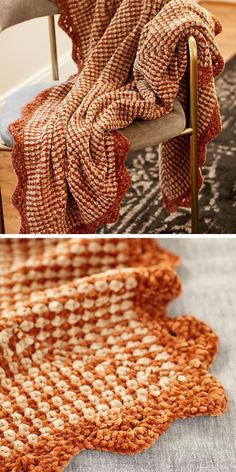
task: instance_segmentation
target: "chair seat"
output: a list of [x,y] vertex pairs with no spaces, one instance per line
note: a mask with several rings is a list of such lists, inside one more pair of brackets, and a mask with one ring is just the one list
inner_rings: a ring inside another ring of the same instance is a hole
[[[127,137],[131,145],[131,150],[138,150],[149,146],[153,146],[179,135],[185,128],[186,123],[185,116],[183,109],[179,102],[175,99],[173,110],[168,114],[156,120],[147,121],[141,120],[135,120],[135,122],[120,131]],[[18,119],[21,115],[21,108],[27,103],[33,100],[38,93],[47,88],[59,84],[59,80],[54,82],[37,84],[21,89],[10,96],[3,109],[2,116],[0,120],[0,133],[3,144],[12,148],[13,142],[12,137],[8,130],[9,124]]]
[[0,31],[1,31],[9,27],[22,22],[38,17],[53,15],[59,13],[59,9],[53,0],[0,0]]
[[50,81],[52,82],[36,84],[31,86],[25,87],[12,94],[7,100],[3,108],[2,115],[0,119],[0,134],[3,144],[7,146],[12,147],[13,143],[12,137],[8,130],[9,124],[21,117],[21,110],[23,106],[34,99],[37,94],[43,90],[52,86],[58,85],[61,83],[58,81]]
[[186,120],[184,111],[178,100],[175,100],[172,111],[166,115],[156,120],[145,121],[140,119],[136,120],[126,128],[120,130],[128,139],[131,145],[131,150],[133,151],[143,149],[146,147],[157,145],[174,137],[179,135],[186,127]]

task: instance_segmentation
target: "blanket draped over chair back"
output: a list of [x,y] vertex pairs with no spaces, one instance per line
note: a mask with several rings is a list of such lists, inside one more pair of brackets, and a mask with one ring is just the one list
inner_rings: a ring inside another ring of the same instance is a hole
[[[73,58],[78,67],[78,74],[69,78],[65,83],[45,91],[24,109],[22,118],[9,127],[14,139],[13,162],[18,178],[18,185],[13,197],[13,203],[20,212],[22,220],[21,233],[93,233],[101,224],[113,222],[118,218],[120,202],[130,185],[130,180],[124,163],[130,147],[127,140],[119,130],[129,125],[137,118],[146,120],[157,119],[171,111],[174,98],[178,98],[185,110],[188,97],[188,65],[187,36],[192,33],[197,40],[199,59],[198,91],[199,114],[198,130],[199,166],[199,188],[202,182],[201,167],[205,160],[206,144],[220,132],[220,118],[213,78],[223,70],[223,61],[214,38],[221,30],[220,23],[196,3],[188,0],[89,0],[57,0],[61,13],[59,24],[73,40]],[[179,206],[189,206],[190,200],[189,137],[178,137],[161,145],[159,163],[162,194],[167,209],[172,212]]]

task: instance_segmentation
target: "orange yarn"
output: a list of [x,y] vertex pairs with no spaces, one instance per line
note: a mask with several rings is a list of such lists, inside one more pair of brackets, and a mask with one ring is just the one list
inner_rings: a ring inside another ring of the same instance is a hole
[[[199,105],[198,132],[199,188],[202,182],[201,169],[205,159],[207,143],[220,132],[221,124],[213,78],[223,70],[223,60],[214,39],[215,34],[220,32],[221,27],[218,21],[192,0],[145,0],[145,2],[134,0],[99,1],[57,0],[61,11],[60,24],[73,41],[73,57],[80,72],[65,83],[41,93],[32,103],[25,107],[22,118],[11,125],[10,130],[14,138],[13,164],[18,177],[18,184],[12,200],[22,217],[21,233],[51,234],[94,233],[101,224],[114,222],[118,217],[120,203],[131,182],[124,164],[130,145],[120,131],[138,118],[146,120],[158,119],[172,110],[174,100],[177,96],[186,112],[188,97],[188,67],[187,36],[192,33],[197,39],[199,72],[198,89],[198,101]],[[189,137],[174,138],[160,147],[160,181],[165,204],[168,210],[173,211],[179,206],[190,206],[190,194]]]
[[169,426],[174,419],[204,414],[217,415],[226,410],[227,402],[223,387],[207,370],[217,351],[217,337],[206,324],[191,316],[180,316],[174,319],[166,315],[166,307],[181,291],[180,281],[171,266],[178,264],[178,257],[162,249],[151,240],[43,240],[1,240],[0,247],[2,308],[0,330],[0,472],[61,472],[73,455],[84,449],[95,449],[132,454],[149,447]]

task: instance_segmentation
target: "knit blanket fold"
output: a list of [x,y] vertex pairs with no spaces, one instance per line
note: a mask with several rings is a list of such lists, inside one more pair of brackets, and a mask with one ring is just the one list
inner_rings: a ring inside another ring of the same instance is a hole
[[[121,131],[137,118],[148,120],[157,119],[171,111],[176,96],[186,111],[188,97],[187,36],[192,33],[197,41],[199,59],[198,93],[199,113],[198,133],[199,189],[202,183],[201,168],[205,159],[207,142],[220,132],[220,118],[213,78],[223,70],[223,60],[213,37],[221,31],[220,23],[205,10],[192,0],[147,0],[140,2],[136,0],[92,0],[88,2],[71,0],[57,0],[61,13],[59,24],[72,39],[74,59],[78,68],[78,74],[69,78],[67,82],[45,91],[23,110],[23,117],[9,127],[14,139],[13,162],[18,178],[18,185],[13,196],[13,203],[20,212],[22,220],[21,233],[94,233],[101,224],[114,222],[118,218],[120,202],[131,183],[124,163],[130,147]],[[179,137],[164,143],[160,149],[160,178],[162,192],[166,208],[172,212],[179,206],[190,206],[189,137]]]
[[181,293],[181,282],[173,269],[180,259],[149,240],[47,240],[16,240],[0,241],[0,291],[1,295],[0,332],[0,472],[62,472],[72,456],[84,449],[98,449],[132,455],[150,446],[177,418],[201,415],[220,415],[227,409],[227,398],[221,383],[206,371],[218,350],[218,338],[210,327],[192,316],[180,316],[172,318],[166,314],[167,305]]

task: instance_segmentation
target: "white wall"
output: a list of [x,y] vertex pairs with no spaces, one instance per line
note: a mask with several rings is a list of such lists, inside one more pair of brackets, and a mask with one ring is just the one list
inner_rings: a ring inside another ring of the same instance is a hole
[[[0,109],[3,104],[9,94],[10,94],[16,89],[27,84],[50,80],[51,79],[50,56],[48,21],[46,17],[28,21],[10,28],[0,33]],[[56,26],[58,50],[59,61],[60,79],[65,79],[77,70],[71,58],[71,41],[61,29]],[[59,17],[55,17],[56,23]]]

